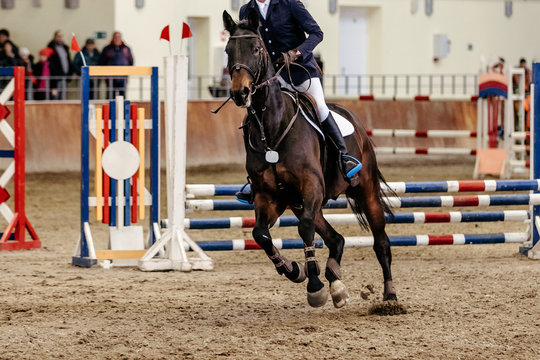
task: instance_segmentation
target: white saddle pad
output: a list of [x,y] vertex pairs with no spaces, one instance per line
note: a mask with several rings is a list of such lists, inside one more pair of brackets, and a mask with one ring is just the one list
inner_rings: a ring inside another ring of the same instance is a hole
[[[343,137],[351,135],[354,131],[354,126],[345,118],[339,114],[331,110],[331,112],[340,130]],[[303,115],[307,120],[310,125],[318,132],[319,132],[324,139],[324,134],[318,126],[313,122],[311,118],[308,117],[302,109],[301,110]]]
[[348,136],[354,133],[354,127],[350,121],[349,121],[345,118],[337,113],[333,111],[331,111],[332,114],[343,136]]

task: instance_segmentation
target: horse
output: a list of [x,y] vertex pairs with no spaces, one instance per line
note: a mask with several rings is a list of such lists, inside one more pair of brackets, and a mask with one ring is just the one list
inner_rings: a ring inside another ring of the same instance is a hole
[[[383,302],[397,301],[396,292],[392,283],[390,242],[385,231],[385,212],[391,213],[383,195],[380,183],[387,184],[377,165],[373,144],[357,117],[344,107],[329,103],[330,109],[349,120],[354,126],[354,133],[345,139],[350,154],[361,161],[363,167],[357,178],[347,181],[340,172],[337,150],[325,142],[321,135],[308,123],[295,98],[281,90],[268,53],[258,32],[259,24],[258,14],[253,10],[246,20],[235,22],[225,10],[223,16],[224,27],[230,34],[225,50],[228,56],[228,68],[231,79],[231,97],[237,106],[247,109],[247,115],[243,122],[244,142],[246,153],[246,169],[250,179],[256,220],[252,234],[254,239],[273,263],[278,273],[299,284],[307,278],[307,299],[310,306],[319,307],[328,303],[328,292],[319,277],[321,271],[315,255],[314,238],[315,232],[320,235],[329,251],[324,274],[329,283],[330,294],[336,309],[345,306],[349,300],[349,293],[342,279],[341,264],[345,240],[323,217],[322,208],[329,199],[335,199],[342,194],[346,195],[361,225],[370,228],[374,238],[373,248],[382,270],[384,282]],[[269,230],[279,217],[289,207],[299,220],[298,231],[304,243],[305,265],[286,259],[273,244]]]

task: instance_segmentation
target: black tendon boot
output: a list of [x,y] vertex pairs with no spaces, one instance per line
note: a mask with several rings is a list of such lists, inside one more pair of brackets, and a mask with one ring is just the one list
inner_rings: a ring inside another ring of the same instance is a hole
[[362,167],[362,165],[359,160],[349,155],[348,154],[345,142],[340,130],[332,115],[331,111],[326,119],[326,120],[322,122],[322,126],[325,133],[333,142],[340,153],[341,167],[342,172],[345,178],[348,179],[352,178]]

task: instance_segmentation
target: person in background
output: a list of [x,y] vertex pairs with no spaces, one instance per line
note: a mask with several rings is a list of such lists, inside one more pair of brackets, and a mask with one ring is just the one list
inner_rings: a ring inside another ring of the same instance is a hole
[[34,99],[37,100],[43,100],[48,99],[47,93],[50,88],[49,79],[50,74],[51,76],[49,57],[55,52],[50,48],[45,48],[40,50],[39,55],[39,60],[34,67],[33,72],[37,79],[37,82],[35,86],[36,92],[35,90]]
[[32,87],[37,84],[37,80],[33,74],[34,62],[34,58],[27,47],[23,47],[19,49],[19,55],[21,59],[24,64],[26,71],[25,70],[26,80],[26,99],[32,99],[29,95],[32,91]]
[[[530,90],[530,85],[532,81],[531,70],[527,67],[527,63],[525,58],[521,58],[519,62],[519,68],[523,68],[525,72],[525,93],[528,94]],[[515,93],[518,89],[519,85],[519,76],[515,74],[513,76],[513,89]]]
[[24,63],[15,52],[13,46],[10,41],[6,41],[3,46],[3,50],[0,54],[0,66],[24,66]]
[[[3,49],[0,53],[0,66],[22,66],[23,64],[22,60],[14,53],[13,46],[9,40],[3,44]],[[7,84],[9,83],[9,79],[0,79],[0,89],[4,89]]]
[[[74,72],[80,76],[81,74],[81,67],[84,66],[83,58],[82,57],[83,55],[87,66],[94,66],[99,64],[100,54],[95,45],[94,39],[88,38],[85,43],[84,47],[81,49],[82,55],[80,52],[76,54],[73,63]],[[96,78],[90,78],[90,99],[97,99],[98,97],[99,80]]]
[[[134,63],[132,54],[130,48],[123,42],[121,32],[114,32],[110,44],[103,49],[99,60],[99,65],[103,65],[108,66],[112,65],[119,66],[130,66]],[[107,79],[107,94],[109,99],[113,99],[117,94],[124,96],[127,82],[127,78],[126,77]]]
[[494,57],[489,65],[488,73],[489,72],[504,74],[504,71],[505,59],[501,57]]
[[4,28],[0,30],[0,52],[4,52],[4,45],[7,43],[11,44],[12,48],[12,50],[18,58],[19,54],[18,52],[18,48],[10,39],[10,34],[8,30]]
[[[54,36],[47,46],[54,51],[49,59],[51,76],[67,77],[73,73],[72,65],[69,54],[69,47],[64,42],[64,36],[62,30],[56,30]],[[50,83],[51,85],[51,94],[54,99],[60,99],[62,95],[62,91],[66,85],[66,79],[61,80],[59,79],[52,79]]]

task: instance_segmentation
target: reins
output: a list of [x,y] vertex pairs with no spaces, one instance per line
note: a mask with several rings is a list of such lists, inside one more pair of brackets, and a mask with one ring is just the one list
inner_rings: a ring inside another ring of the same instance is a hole
[[[284,63],[275,73],[272,77],[260,82],[261,77],[263,74],[264,70],[268,71],[269,56],[265,52],[264,46],[259,48],[259,58],[257,62],[258,67],[255,71],[246,64],[236,63],[229,68],[229,73],[232,77],[233,72],[243,69],[252,77],[253,81],[250,95],[254,95],[258,90],[267,86],[278,79],[284,68],[287,69],[288,78],[292,88],[296,91],[295,95],[296,101],[296,110],[294,115],[285,129],[273,146],[269,145],[265,133],[264,125],[262,119],[258,115],[256,110],[251,106],[248,107],[249,115],[242,127],[248,124],[251,117],[255,119],[259,129],[264,150],[257,149],[251,142],[251,138],[248,138],[248,142],[251,149],[258,152],[265,152],[266,161],[273,164],[277,163],[279,159],[279,155],[276,151],[280,145],[292,128],[300,112],[300,104],[297,92],[300,92],[293,84],[290,68],[292,64],[301,68],[308,74],[309,84],[308,89],[311,85],[311,75],[307,69],[303,66],[293,62],[286,56],[284,56]],[[249,38],[256,38],[263,42],[259,34],[245,34],[243,35],[234,35],[229,37],[229,40],[233,40]],[[210,110],[215,114],[232,98],[231,94],[217,110]],[[262,113],[267,109],[263,106]]]

